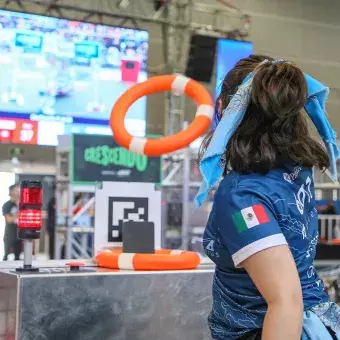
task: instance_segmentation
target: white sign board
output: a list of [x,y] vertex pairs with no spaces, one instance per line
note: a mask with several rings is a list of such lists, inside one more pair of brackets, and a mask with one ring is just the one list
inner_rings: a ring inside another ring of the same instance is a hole
[[94,246],[95,255],[102,247],[118,246],[122,246],[122,224],[127,221],[142,222],[140,221],[153,222],[155,227],[155,248],[158,249],[161,247],[161,192],[155,190],[155,185],[152,183],[113,182],[112,182],[103,182],[102,187],[95,190],[95,219]]

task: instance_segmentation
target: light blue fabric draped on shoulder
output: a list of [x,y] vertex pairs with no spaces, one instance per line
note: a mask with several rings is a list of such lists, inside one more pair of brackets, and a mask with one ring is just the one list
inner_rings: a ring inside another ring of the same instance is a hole
[[[196,198],[196,204],[200,207],[207,197],[210,190],[217,182],[221,178],[224,169],[221,165],[221,160],[225,152],[226,147],[230,139],[242,121],[251,100],[252,83],[256,70],[246,77],[231,100],[214,132],[213,136],[200,164],[200,168],[203,179],[202,183]],[[304,74],[307,83],[308,93],[308,98],[305,105],[305,109],[318,131],[324,142],[328,152],[330,160],[330,169],[332,177],[336,181],[338,180],[337,175],[336,162],[339,157],[339,150],[336,141],[336,134],[329,122],[326,115],[326,102],[329,92],[328,88],[307,74]],[[277,60],[272,63],[285,62],[282,60]],[[266,60],[262,63],[270,62]]]
[[326,328],[325,326],[317,315],[310,311],[308,311],[304,313],[303,325],[303,331],[302,335],[301,340],[333,340],[332,336],[330,334]]
[[312,310],[304,312],[303,327],[303,331],[302,335],[301,340],[333,340],[332,336],[329,333],[325,326],[329,327],[335,333],[338,340],[340,340],[340,307],[333,302],[326,302],[328,303],[323,303],[312,308]]

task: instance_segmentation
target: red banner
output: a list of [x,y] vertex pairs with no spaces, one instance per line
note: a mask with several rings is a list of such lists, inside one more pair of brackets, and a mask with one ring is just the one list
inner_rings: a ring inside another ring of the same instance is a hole
[[38,128],[38,122],[29,120],[17,119],[6,119],[0,118],[0,142],[14,143],[19,144],[37,144]]

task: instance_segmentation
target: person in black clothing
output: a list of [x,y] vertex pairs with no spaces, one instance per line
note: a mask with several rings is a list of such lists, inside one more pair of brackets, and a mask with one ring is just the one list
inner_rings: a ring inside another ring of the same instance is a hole
[[16,185],[11,185],[9,188],[9,192],[10,200],[5,203],[2,208],[2,213],[5,218],[5,222],[6,222],[5,226],[4,243],[4,256],[3,260],[6,261],[8,258],[8,256],[13,250],[15,255],[15,260],[19,260],[20,255],[22,248],[22,242],[17,237],[17,221],[18,209],[19,191],[19,187]]
[[47,230],[49,234],[49,253],[50,259],[54,259],[55,234],[56,214],[56,203],[55,190],[56,188],[54,184],[53,189],[53,195],[50,200],[48,204],[47,211]]
[[334,201],[330,200],[329,200],[326,205],[322,206],[319,206],[317,209],[319,214],[331,215],[335,215],[337,214],[336,209],[334,203]]

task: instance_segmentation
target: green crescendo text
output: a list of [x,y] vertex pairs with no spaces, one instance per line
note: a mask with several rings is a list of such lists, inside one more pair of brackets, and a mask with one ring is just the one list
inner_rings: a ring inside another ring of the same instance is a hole
[[133,153],[123,148],[119,147],[110,147],[106,145],[101,146],[91,147],[84,149],[84,160],[89,163],[92,163],[104,166],[108,166],[112,164],[119,166],[123,166],[129,168],[136,168],[140,172],[144,172],[148,164],[148,157],[144,155]]

